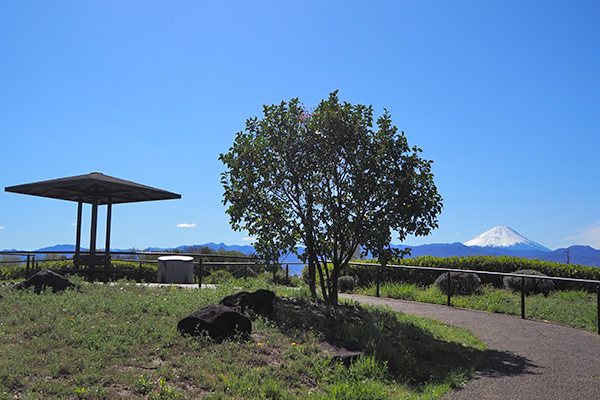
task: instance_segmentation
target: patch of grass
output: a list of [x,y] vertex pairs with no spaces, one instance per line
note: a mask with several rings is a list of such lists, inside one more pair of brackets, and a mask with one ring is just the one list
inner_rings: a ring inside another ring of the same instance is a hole
[[[449,327],[437,322],[371,307],[345,306],[334,308],[305,300],[307,291],[280,287],[255,279],[223,285],[214,290],[186,290],[173,287],[151,288],[121,281],[113,285],[79,283],[82,289],[56,294],[47,292],[37,295],[28,291],[1,290],[0,327],[0,398],[49,399],[180,399],[195,398],[218,399],[293,399],[297,398],[344,399],[437,398],[462,383],[482,359],[484,352],[483,344],[465,330]],[[269,287],[279,295],[295,296],[294,300],[276,303],[277,319],[254,319],[251,340],[215,343],[206,338],[182,337],[175,328],[178,321],[199,307],[216,303],[222,298],[237,291],[242,286],[247,290]],[[339,340],[343,338],[366,353],[349,367],[328,360],[318,344],[323,340]],[[319,311],[314,314],[298,313],[291,304],[301,304]]]
[[[585,291],[555,291],[546,296],[541,294],[525,296],[526,317],[535,319],[560,323],[589,330],[595,332],[597,328],[597,304],[596,295]],[[478,293],[464,296],[452,296],[451,301],[453,306],[514,315],[520,315],[521,310],[520,305],[521,298],[519,293],[515,293],[508,290],[496,288],[490,285],[484,285]],[[385,283],[380,286],[380,293],[382,297],[439,304],[446,304],[447,298],[436,286],[422,287],[417,285],[404,283]],[[375,295],[376,291],[375,284],[368,287],[355,289],[356,294]]]

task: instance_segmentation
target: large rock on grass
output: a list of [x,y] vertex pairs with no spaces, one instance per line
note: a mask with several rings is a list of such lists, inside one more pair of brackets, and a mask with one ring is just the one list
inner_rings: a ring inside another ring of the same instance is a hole
[[63,276],[47,269],[40,271],[23,282],[15,285],[14,288],[19,290],[33,288],[36,293],[40,293],[43,289],[51,289],[54,293],[63,291],[63,290],[71,288],[76,288],[76,286]]
[[177,328],[183,334],[188,334],[194,336],[198,336],[206,334],[215,340],[220,341],[230,338],[234,338],[237,334],[242,338],[248,338],[251,332],[251,322],[249,318],[229,307],[220,305],[210,305],[202,308],[194,312],[187,317],[179,321]]
[[247,309],[252,311],[256,314],[265,316],[269,316],[273,308],[273,303],[276,296],[274,292],[264,289],[260,289],[252,293],[246,292],[241,292],[227,296],[220,301],[220,304],[237,309],[244,313]]

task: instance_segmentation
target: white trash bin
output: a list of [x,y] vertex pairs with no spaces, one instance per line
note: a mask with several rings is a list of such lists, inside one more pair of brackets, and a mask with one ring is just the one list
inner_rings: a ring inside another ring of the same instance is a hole
[[157,280],[158,283],[185,283],[189,284],[193,283],[193,257],[189,256],[163,256],[158,257]]

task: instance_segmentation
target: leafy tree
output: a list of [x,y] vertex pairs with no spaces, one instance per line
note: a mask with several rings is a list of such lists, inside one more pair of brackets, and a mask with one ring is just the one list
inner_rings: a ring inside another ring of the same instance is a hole
[[441,198],[433,181],[431,161],[420,158],[420,148],[409,146],[405,135],[394,126],[386,109],[373,130],[373,107],[339,102],[336,90],[309,113],[296,98],[278,105],[264,106],[262,120],[255,117],[247,120],[245,130],[238,133],[229,152],[218,157],[227,166],[222,175],[224,198],[232,227],[238,230],[246,230],[261,243],[270,243],[270,253],[292,251],[298,242],[304,244],[309,265],[309,280],[311,291],[315,294],[315,274],[318,273],[323,297],[332,304],[337,304],[337,279],[360,245],[365,253],[370,252],[384,262],[396,255],[390,245],[393,231],[401,242],[408,235],[426,235],[437,226],[437,217],[442,207]]

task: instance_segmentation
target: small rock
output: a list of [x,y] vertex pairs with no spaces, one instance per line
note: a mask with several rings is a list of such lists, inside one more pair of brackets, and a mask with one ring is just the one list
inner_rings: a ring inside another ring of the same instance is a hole
[[251,310],[256,314],[265,316],[269,316],[273,308],[273,302],[276,296],[274,292],[264,289],[260,289],[252,293],[246,292],[241,292],[227,296],[220,301],[220,304],[230,307],[240,309],[242,313],[247,309]]
[[69,288],[76,288],[76,286],[63,276],[47,269],[40,271],[23,282],[17,284],[13,287],[18,290],[27,289],[33,287],[36,294],[39,293],[46,288],[51,288],[54,293],[62,291]]
[[194,336],[198,336],[205,333],[215,340],[220,341],[233,337],[237,334],[241,334],[244,337],[249,337],[251,330],[251,322],[249,318],[229,307],[220,305],[210,305],[199,309],[180,321],[177,326],[178,330],[183,334],[188,334]]

